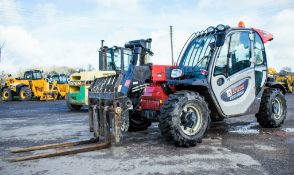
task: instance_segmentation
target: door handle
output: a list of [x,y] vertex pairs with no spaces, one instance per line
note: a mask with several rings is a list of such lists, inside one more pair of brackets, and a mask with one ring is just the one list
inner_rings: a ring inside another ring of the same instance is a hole
[[219,78],[217,81],[217,85],[219,86],[223,85],[225,80],[223,79],[225,78]]

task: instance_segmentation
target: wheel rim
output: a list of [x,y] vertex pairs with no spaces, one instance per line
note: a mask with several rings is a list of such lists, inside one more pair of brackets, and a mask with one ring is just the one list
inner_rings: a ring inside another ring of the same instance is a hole
[[8,99],[9,97],[9,93],[5,91],[4,93],[3,91],[3,95],[4,99]]
[[277,97],[273,100],[272,105],[272,111],[274,115],[275,120],[276,119],[280,119],[282,115],[283,110],[282,105],[282,104],[281,100]]
[[202,126],[203,120],[202,122],[201,112],[198,108],[192,105],[185,105],[180,115],[180,126],[182,131],[187,135],[194,135],[197,133],[198,133]]
[[25,99],[26,98],[26,94],[25,91],[21,91],[20,95],[22,99]]

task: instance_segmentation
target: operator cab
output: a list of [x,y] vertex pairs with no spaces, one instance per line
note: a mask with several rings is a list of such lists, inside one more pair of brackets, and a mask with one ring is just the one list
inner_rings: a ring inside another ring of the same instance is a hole
[[64,74],[56,74],[51,77],[52,82],[57,81],[58,84],[66,84],[68,81],[68,79],[66,75]]
[[33,70],[31,71],[26,71],[24,74],[24,79],[27,80],[39,80],[43,78],[42,71],[38,70]]

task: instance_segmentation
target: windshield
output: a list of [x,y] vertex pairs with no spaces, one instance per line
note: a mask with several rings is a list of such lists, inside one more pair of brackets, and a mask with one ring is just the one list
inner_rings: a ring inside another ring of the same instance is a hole
[[24,74],[24,78],[27,79],[41,79],[42,77],[42,76],[41,72],[37,71],[33,72],[31,71],[26,72]]
[[41,72],[33,72],[33,79],[41,79],[42,77],[42,76]]
[[121,53],[120,49],[108,49],[107,56],[107,70],[112,71],[120,70],[121,64]]
[[[131,50],[127,49],[108,49],[107,56],[107,70],[112,71],[121,71],[122,68],[122,66],[124,71],[127,71],[130,61],[132,57],[132,55]],[[123,67],[122,64],[122,55],[123,57]]]
[[196,71],[194,70],[195,66],[198,70],[202,69],[207,70],[209,60],[211,55],[213,44],[214,42],[215,44],[215,36],[213,35],[208,35],[206,36],[196,37],[193,39],[191,41],[188,45],[180,61],[179,67],[185,71]]
[[65,75],[60,75],[59,80],[60,78],[60,83],[67,83],[67,76]]
[[32,72],[25,72],[24,74],[24,78],[27,79],[32,79]]
[[59,75],[53,75],[52,77],[52,81],[59,81]]

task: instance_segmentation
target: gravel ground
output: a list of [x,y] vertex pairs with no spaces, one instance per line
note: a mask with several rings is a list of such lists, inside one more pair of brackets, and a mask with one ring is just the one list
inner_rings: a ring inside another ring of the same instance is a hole
[[178,148],[164,141],[155,122],[147,131],[125,134],[121,145],[114,146],[108,149],[73,155],[43,159],[12,163],[6,160],[14,155],[9,154],[10,147],[21,147],[52,143],[56,143],[86,139],[92,136],[88,131],[87,110],[73,113],[68,110],[64,101],[48,102],[39,102],[35,101],[27,102],[16,102],[0,103],[0,174],[4,175],[17,174],[32,175],[52,174],[56,175],[63,174],[80,174],[84,175],[91,174],[236,174],[240,175],[245,174],[294,174],[294,159],[293,155],[294,145],[294,94],[286,96],[287,100],[288,110],[287,118],[284,125],[280,128],[276,129],[261,129],[253,116],[245,116],[227,119],[222,122],[214,123],[202,143],[193,148]]

